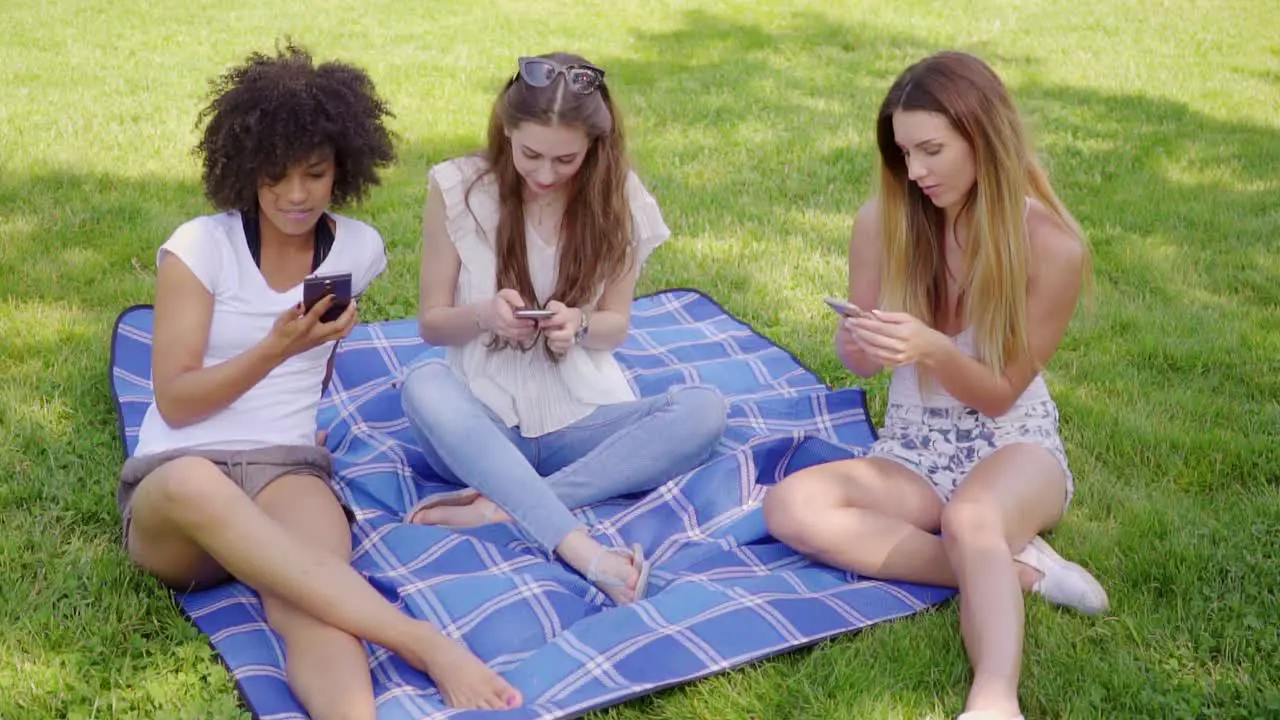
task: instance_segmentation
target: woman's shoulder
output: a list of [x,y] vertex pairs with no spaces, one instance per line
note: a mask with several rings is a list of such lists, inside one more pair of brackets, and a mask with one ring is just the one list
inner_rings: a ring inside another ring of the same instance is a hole
[[629,193],[642,192],[648,195],[648,190],[646,185],[643,180],[635,169],[627,169],[625,181],[625,190]]
[[855,223],[860,225],[871,226],[878,228],[881,222],[880,199],[878,195],[873,195],[860,206],[855,216]]
[[1072,226],[1037,198],[1029,198],[1026,216],[1026,227],[1027,239],[1031,253],[1039,261],[1053,267],[1078,267],[1083,261],[1085,253],[1084,240]]
[[855,215],[850,238],[851,250],[860,250],[864,252],[872,250],[878,250],[882,243],[882,220],[880,208],[880,200],[878,196],[873,196],[861,205]]
[[243,244],[240,212],[227,211],[216,214],[201,216],[188,220],[177,227],[157,250],[155,259],[158,268],[166,255],[174,256],[190,269],[206,288],[213,293],[219,287],[224,267],[234,266],[237,262],[235,243],[237,239]]
[[635,169],[629,169],[627,173],[624,186],[624,192],[627,202],[635,213],[637,207],[651,205],[657,208],[657,201]]
[[330,211],[329,215],[334,219],[340,241],[335,246],[333,257],[337,266],[353,273],[353,292],[360,295],[386,267],[386,251],[382,236],[371,224]]
[[160,247],[159,251],[166,251],[180,256],[190,264],[197,262],[203,263],[218,262],[217,258],[225,252],[231,252],[233,241],[242,234],[240,213],[236,211],[226,211],[219,213],[195,217],[184,222],[177,227]]
[[358,245],[381,247],[384,243],[379,231],[368,223],[355,218],[330,211],[328,214],[334,219],[338,232]]
[[342,232],[361,241],[383,241],[383,235],[374,226],[362,220],[354,218],[349,215],[339,214],[330,209],[329,214],[338,228],[338,232]]
[[488,172],[490,167],[488,161],[480,155],[474,154],[452,158],[441,162],[433,166],[429,172],[429,179],[445,191],[457,187],[466,188],[478,178]]
[[188,238],[227,237],[231,235],[232,231],[240,226],[240,213],[236,211],[225,211],[217,213],[199,216],[190,219],[180,224],[170,236],[170,240]]

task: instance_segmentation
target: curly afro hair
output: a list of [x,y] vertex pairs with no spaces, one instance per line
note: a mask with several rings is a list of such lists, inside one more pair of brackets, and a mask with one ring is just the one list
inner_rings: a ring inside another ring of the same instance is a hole
[[384,126],[384,118],[395,117],[376,92],[374,84],[363,70],[337,61],[314,65],[309,53],[290,42],[273,57],[258,52],[210,83],[211,103],[200,112],[197,125],[208,121],[195,151],[203,160],[203,182],[208,199],[220,210],[257,211],[257,188],[265,180],[282,178],[291,167],[320,153],[332,153],[336,166],[332,203],[336,207],[363,197],[369,186],[379,184],[378,169],[394,162],[393,134]]

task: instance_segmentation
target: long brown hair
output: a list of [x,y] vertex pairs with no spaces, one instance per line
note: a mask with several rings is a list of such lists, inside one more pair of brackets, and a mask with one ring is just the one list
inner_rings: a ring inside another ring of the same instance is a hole
[[[936,329],[947,311],[949,281],[945,257],[946,216],[909,178],[905,159],[895,140],[892,115],[899,111],[924,111],[943,115],[972,148],[976,179],[955,218],[967,229],[963,266],[954,281],[963,285],[959,303],[965,327],[973,327],[976,357],[999,375],[1010,365],[1030,356],[1027,322],[1028,247],[1025,228],[1026,198],[1032,195],[1083,242],[1081,230],[1056,195],[1029,142],[1016,109],[1001,80],[987,64],[970,54],[942,51],[907,68],[893,84],[881,106],[877,123],[877,138],[880,154],[880,206],[885,248],[880,300],[882,307],[909,313]],[[1089,269],[1086,253],[1084,272],[1087,281]]]
[[[536,302],[526,249],[523,179],[514,166],[512,145],[506,133],[524,122],[578,128],[585,132],[590,142],[583,161],[572,182],[562,222],[563,234],[559,247],[556,286],[550,298],[572,307],[582,307],[594,301],[602,286],[627,272],[631,259],[631,219],[625,191],[629,170],[621,119],[604,82],[595,91],[583,96],[570,90],[563,74],[546,87],[532,87],[516,75],[509,81],[494,103],[489,125],[487,148],[480,154],[487,162],[487,170],[472,182],[467,197],[479,181],[492,172],[498,185],[500,214],[494,242],[497,288],[515,288],[528,303]],[[584,57],[558,52],[541,56],[563,65],[588,64]]]

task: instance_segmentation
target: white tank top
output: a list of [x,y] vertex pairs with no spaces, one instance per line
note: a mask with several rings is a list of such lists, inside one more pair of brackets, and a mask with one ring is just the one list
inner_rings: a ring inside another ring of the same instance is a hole
[[[907,365],[895,369],[891,378],[889,392],[889,403],[902,405],[947,408],[958,407],[964,405],[951,395],[935,380],[922,397],[915,365]],[[1015,403],[1012,409],[1029,404],[1051,400],[1050,395],[1041,374],[1037,374]],[[972,328],[967,328],[952,339],[958,348],[969,357],[974,357]]]
[[[914,364],[894,369],[890,382],[889,403],[913,406],[952,408],[964,405],[952,396],[935,380],[922,396],[916,370]],[[1011,409],[1029,404],[1051,400],[1050,396],[1041,374],[1037,374]],[[974,357],[973,334],[970,326],[951,339],[963,353],[970,357]],[[1027,197],[1024,218],[1031,210],[1031,199]]]

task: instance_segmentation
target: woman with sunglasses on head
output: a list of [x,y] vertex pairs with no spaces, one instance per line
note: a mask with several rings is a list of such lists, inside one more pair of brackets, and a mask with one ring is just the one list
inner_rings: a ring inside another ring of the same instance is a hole
[[354,299],[334,320],[324,316],[337,302],[332,294],[304,309],[303,279],[312,274],[349,273],[353,299],[387,266],[382,237],[367,224],[331,212],[329,207],[360,198],[394,156],[392,138],[383,121],[391,114],[363,70],[339,62],[314,65],[308,53],[291,45],[274,57],[256,53],[217,79],[212,100],[200,117],[207,122],[199,147],[206,195],[221,212],[184,223],[157,252],[152,378],[155,397],[142,422],[134,455],[124,463],[117,496],[126,548],[133,562],[182,593],[237,579],[260,593],[268,624],[284,641],[288,685],[312,718],[375,718],[376,712],[368,657],[360,638],[384,646],[435,680],[446,702],[455,707],[499,709],[519,704],[520,695],[471,653],[430,624],[403,614],[352,568],[349,520],[330,484],[331,458],[326,448],[315,445],[317,408],[336,342],[350,333],[358,315]]
[[520,59],[518,71],[497,97],[490,119],[487,148],[479,154],[450,160],[432,168],[424,218],[419,318],[422,337],[432,345],[447,346],[447,363],[430,363],[410,373],[403,386],[403,405],[433,471],[466,489],[427,498],[407,514],[408,521],[459,528],[512,520],[547,551],[555,553],[618,604],[643,598],[648,570],[638,543],[628,552],[600,545],[574,516],[571,510],[613,497],[650,490],[696,466],[710,455],[723,431],[726,407],[716,389],[684,385],[659,396],[637,399],[611,351],[625,341],[636,278],[648,255],[670,235],[655,201],[628,166],[620,118],[601,70],[576,55],[557,53]]
[[1040,374],[1060,343],[1089,272],[1088,251],[1080,229],[1054,193],[1025,136],[1015,106],[998,76],[972,55],[948,52],[929,57],[901,73],[882,104],[876,125],[881,164],[879,195],[860,209],[854,223],[848,261],[848,292],[855,307],[836,332],[837,351],[847,368],[864,377],[892,368],[885,427],[867,457],[812,466],[782,480],[765,498],[766,523],[774,536],[810,557],[842,569],[879,578],[959,588],[962,635],[974,671],[963,720],[1008,720],[1021,717],[1017,693],[1024,625],[1023,592],[1034,592],[1052,603],[1095,615],[1109,607],[1105,590],[1083,567],[1060,558],[1038,535],[1062,519],[1074,486],[1058,429],[1058,411]]

